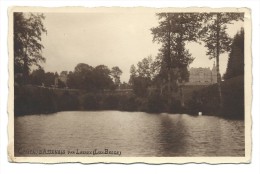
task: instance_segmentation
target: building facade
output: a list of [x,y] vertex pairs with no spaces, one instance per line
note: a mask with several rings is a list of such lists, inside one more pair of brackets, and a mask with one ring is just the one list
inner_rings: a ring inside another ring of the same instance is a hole
[[187,85],[208,85],[217,83],[217,73],[215,63],[213,64],[213,69],[207,68],[200,68],[202,67],[196,68],[191,68],[189,71],[190,75],[189,76],[189,83],[188,81]]

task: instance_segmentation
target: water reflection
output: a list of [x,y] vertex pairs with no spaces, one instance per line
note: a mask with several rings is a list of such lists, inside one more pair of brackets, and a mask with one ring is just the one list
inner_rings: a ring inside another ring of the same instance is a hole
[[160,129],[159,130],[160,134],[159,138],[160,138],[161,152],[160,156],[176,156],[181,154],[185,154],[186,144],[185,137],[186,127],[183,121],[182,116],[178,115],[170,115],[166,114],[159,117],[161,117],[160,121],[161,121]]

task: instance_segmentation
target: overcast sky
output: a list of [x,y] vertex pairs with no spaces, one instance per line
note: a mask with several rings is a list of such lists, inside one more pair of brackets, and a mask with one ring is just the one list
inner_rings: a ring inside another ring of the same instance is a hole
[[[150,29],[158,25],[158,20],[154,13],[89,13],[85,14],[79,13],[45,13],[45,17],[44,24],[47,30],[47,36],[43,36],[42,41],[44,47],[43,54],[46,58],[46,63],[42,65],[46,71],[57,72],[59,73],[64,70],[69,71],[73,71],[75,67],[78,63],[85,63],[94,67],[98,65],[103,64],[111,68],[114,66],[118,66],[123,72],[120,80],[128,82],[130,73],[129,72],[130,66],[150,55],[155,58],[158,52],[159,45],[152,42],[152,35]],[[206,48],[202,45],[195,43],[191,43],[187,45],[187,47],[195,58],[194,62],[189,67],[212,67],[213,63],[213,60],[210,61],[206,55]],[[228,55],[223,53],[220,58],[220,69],[221,73],[225,73]],[[243,22],[239,22],[229,27],[228,32],[232,37],[241,27]]]

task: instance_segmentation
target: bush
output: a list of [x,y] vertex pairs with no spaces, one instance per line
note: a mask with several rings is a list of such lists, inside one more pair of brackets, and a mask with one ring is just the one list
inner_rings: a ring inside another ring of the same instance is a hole
[[120,96],[118,95],[108,94],[110,95],[105,95],[103,98],[101,108],[105,110],[117,110],[120,102]]
[[119,110],[128,111],[137,111],[138,109],[138,104],[136,100],[136,96],[131,94],[127,95],[124,95],[120,97],[120,101],[118,106]]
[[148,97],[148,101],[147,105],[148,109],[147,107],[148,112],[153,112],[157,113],[165,111],[165,104],[166,102],[163,97],[159,95],[160,94],[156,92],[151,94]]
[[14,100],[14,114],[15,116],[32,114],[36,114],[41,113],[43,114],[55,112],[58,110],[55,104],[55,100],[56,96],[53,92],[47,89],[44,89],[34,88],[30,86],[16,86],[14,92],[15,95]]
[[59,96],[58,103],[58,107],[60,111],[65,111],[78,110],[79,108],[79,101],[76,95],[72,95],[67,91],[65,91],[61,96],[60,98]]
[[95,94],[85,94],[83,97],[83,101],[82,106],[84,110],[98,110],[99,108],[99,104],[100,100],[98,96]]

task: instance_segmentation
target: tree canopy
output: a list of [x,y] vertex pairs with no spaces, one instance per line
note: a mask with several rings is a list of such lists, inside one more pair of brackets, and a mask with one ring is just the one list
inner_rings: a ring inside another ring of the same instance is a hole
[[120,85],[120,77],[122,74],[122,70],[117,66],[113,67],[112,66],[111,73],[112,78],[113,77],[115,85],[118,86]]
[[209,55],[210,60],[211,59],[215,58],[221,54],[230,51],[230,45],[232,41],[232,40],[227,33],[228,24],[232,24],[234,21],[243,20],[243,14],[241,13],[227,13],[221,12],[223,13],[209,13],[203,14],[204,18],[204,22],[205,24],[201,31],[200,32],[202,41],[204,41],[207,52],[206,54]]
[[45,28],[43,24],[43,21],[45,18],[43,14],[39,14],[15,12],[14,14],[13,12],[14,22],[14,29],[13,33],[14,45],[14,73],[22,73],[25,79],[28,77],[30,70],[33,65],[40,67],[40,62],[45,62],[45,58],[41,54],[44,47],[41,43],[42,36],[43,34],[47,34],[47,30]]
[[[73,72],[69,72],[67,84],[69,88],[80,89],[86,90],[90,92],[100,92],[106,89],[106,90],[110,90],[115,88],[115,86],[116,86],[111,77],[111,71],[107,66],[103,65],[99,65],[95,67],[93,67],[87,64],[83,63],[79,63],[75,68]],[[116,74],[119,76],[120,73]]]

